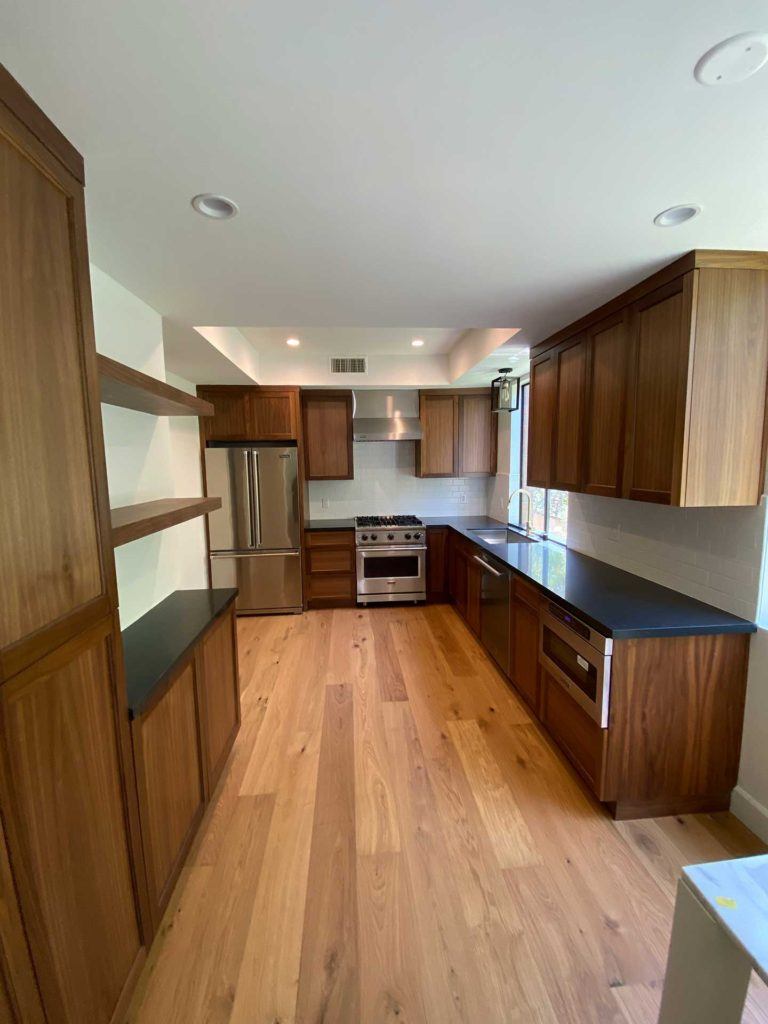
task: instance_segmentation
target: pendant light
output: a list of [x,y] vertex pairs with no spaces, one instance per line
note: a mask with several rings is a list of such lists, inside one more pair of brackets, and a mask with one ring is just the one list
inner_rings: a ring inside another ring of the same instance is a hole
[[492,412],[496,413],[517,411],[519,404],[519,378],[511,377],[512,368],[499,368],[500,376],[491,381],[492,397]]

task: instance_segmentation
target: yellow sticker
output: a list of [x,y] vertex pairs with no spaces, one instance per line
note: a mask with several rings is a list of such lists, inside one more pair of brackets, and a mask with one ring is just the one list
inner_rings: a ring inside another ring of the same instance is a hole
[[722,896],[717,896],[716,899],[716,903],[720,906],[731,909],[737,908],[737,901],[733,898]]

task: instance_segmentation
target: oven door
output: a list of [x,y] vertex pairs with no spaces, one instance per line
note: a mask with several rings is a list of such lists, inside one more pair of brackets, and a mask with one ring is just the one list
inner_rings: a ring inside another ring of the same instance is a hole
[[611,657],[612,645],[609,640],[604,651],[599,650],[551,614],[543,612],[541,616],[540,646],[539,659],[541,664],[581,707],[603,728],[608,727]]
[[426,546],[394,546],[383,548],[358,548],[356,553],[357,569],[357,596],[362,599],[371,596],[394,595],[389,599],[396,600],[403,596],[416,598],[425,596],[425,564]]

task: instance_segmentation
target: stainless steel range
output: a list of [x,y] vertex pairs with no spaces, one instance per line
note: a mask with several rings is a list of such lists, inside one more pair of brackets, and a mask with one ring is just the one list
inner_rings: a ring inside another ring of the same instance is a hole
[[357,601],[363,604],[384,602],[407,601],[426,601],[426,532],[421,521],[413,515],[355,517],[357,584]]

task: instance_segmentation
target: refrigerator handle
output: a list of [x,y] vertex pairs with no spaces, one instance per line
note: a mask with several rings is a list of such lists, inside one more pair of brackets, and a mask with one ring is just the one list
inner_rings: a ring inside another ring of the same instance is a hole
[[259,462],[257,450],[250,450],[251,462],[252,492],[251,505],[251,523],[252,537],[256,539],[252,544],[253,547],[261,547],[261,516]]
[[246,495],[248,514],[248,547],[251,548],[255,547],[252,508],[252,479],[251,464],[248,449],[241,451],[245,461],[245,467]]

